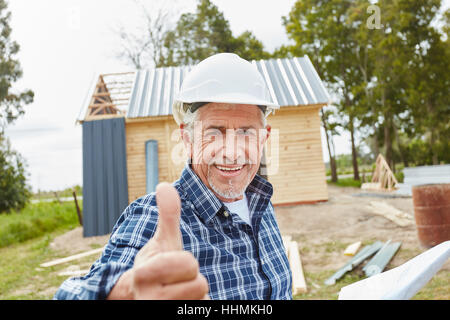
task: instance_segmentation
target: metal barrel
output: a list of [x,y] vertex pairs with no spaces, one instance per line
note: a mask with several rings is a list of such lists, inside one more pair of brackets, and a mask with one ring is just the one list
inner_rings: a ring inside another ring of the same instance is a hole
[[414,207],[414,213],[419,241],[422,246],[429,248],[445,241],[450,240],[450,183],[444,184],[437,184],[417,185],[412,187],[412,195]]

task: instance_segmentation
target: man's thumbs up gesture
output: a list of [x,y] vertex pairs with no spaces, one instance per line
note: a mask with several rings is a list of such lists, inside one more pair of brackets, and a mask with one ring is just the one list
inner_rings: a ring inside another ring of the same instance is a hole
[[136,255],[133,268],[123,274],[111,292],[109,298],[117,298],[124,297],[120,293],[126,292],[125,297],[131,299],[208,299],[208,284],[204,276],[200,274],[198,262],[191,253],[182,250],[182,238],[180,228],[180,214],[181,204],[179,196],[175,188],[168,183],[160,183],[156,189],[156,199],[159,215],[157,228],[153,237]]

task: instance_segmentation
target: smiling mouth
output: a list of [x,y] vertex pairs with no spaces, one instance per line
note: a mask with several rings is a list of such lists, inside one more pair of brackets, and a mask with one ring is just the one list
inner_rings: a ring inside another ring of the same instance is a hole
[[230,176],[230,175],[234,176],[239,174],[245,166],[246,165],[232,166],[227,166],[215,164],[213,166],[219,171],[223,174],[221,175]]
[[243,167],[243,165],[235,167],[227,167],[223,166],[215,165],[215,167],[222,171],[237,171],[242,169]]

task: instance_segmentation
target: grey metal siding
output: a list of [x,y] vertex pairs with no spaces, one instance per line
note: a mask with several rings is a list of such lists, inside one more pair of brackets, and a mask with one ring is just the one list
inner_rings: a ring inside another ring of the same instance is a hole
[[125,132],[125,123],[123,118],[101,120],[83,122],[83,233],[85,237],[108,234],[112,229],[120,215],[128,204],[128,193],[126,159]]

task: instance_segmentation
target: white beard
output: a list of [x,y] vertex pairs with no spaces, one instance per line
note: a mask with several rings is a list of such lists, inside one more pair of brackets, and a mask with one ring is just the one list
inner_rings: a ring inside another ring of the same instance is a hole
[[228,186],[225,190],[221,190],[216,186],[214,185],[213,180],[214,179],[211,179],[210,169],[210,165],[208,168],[208,177],[207,179],[209,184],[215,193],[222,197],[226,199],[234,199],[242,197],[244,194],[245,190],[250,183],[250,177],[248,174],[247,178],[247,182],[241,189],[235,190],[238,187],[235,187],[232,183],[231,179],[227,182],[229,182]]

